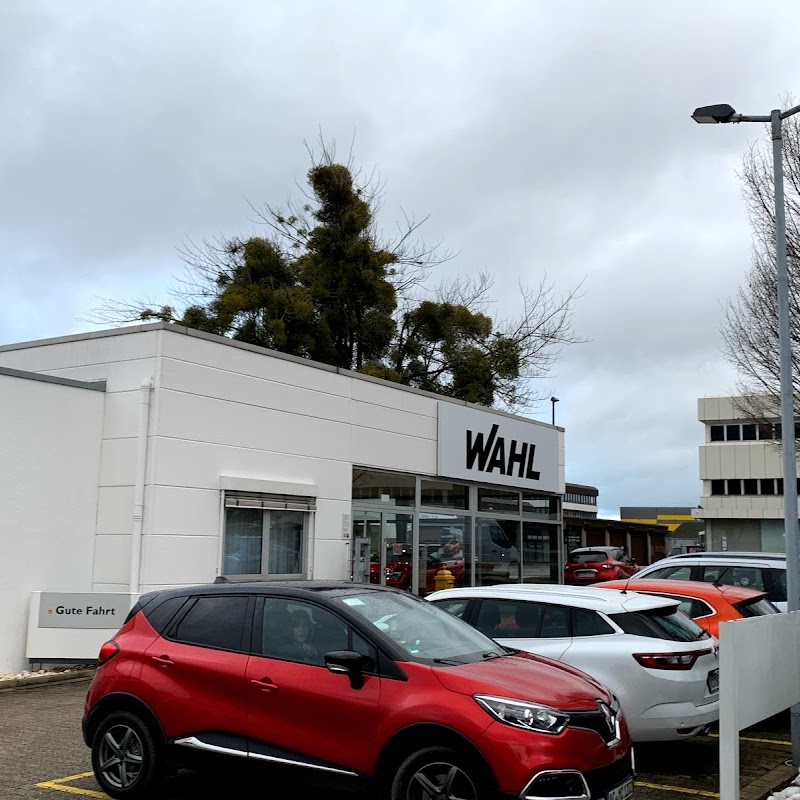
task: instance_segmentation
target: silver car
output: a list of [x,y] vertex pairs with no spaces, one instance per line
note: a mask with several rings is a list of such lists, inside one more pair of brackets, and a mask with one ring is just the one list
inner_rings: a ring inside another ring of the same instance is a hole
[[432,594],[427,598],[507,647],[539,654],[578,668],[603,683],[618,696],[634,742],[678,740],[703,732],[719,715],[718,642],[678,609],[676,600],[633,592],[579,587],[523,584],[443,590]]

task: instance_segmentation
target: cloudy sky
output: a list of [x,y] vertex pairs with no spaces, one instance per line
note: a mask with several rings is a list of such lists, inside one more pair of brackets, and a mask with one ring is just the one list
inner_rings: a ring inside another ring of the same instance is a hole
[[[390,234],[403,211],[429,217],[424,236],[460,253],[441,274],[493,272],[498,314],[515,312],[518,281],[536,284],[545,272],[564,290],[586,281],[574,318],[576,332],[590,341],[565,352],[545,390],[558,396],[557,422],[567,429],[567,480],[599,486],[601,511],[614,516],[622,505],[694,505],[699,499],[697,397],[731,391],[735,378],[719,353],[721,305],[734,294],[749,261],[750,236],[736,171],[749,145],[765,135],[758,125],[699,127],[688,118],[694,106],[727,101],[744,113],[764,114],[800,87],[796,37],[800,8],[795,0],[678,0],[659,4],[637,0],[291,0],[234,0],[141,0],[136,3],[28,1],[0,5],[0,344],[94,330],[88,319],[101,297],[168,301],[167,289],[181,266],[175,250],[186,240],[254,232],[249,204],[283,203],[309,166],[303,142],[321,131],[346,152],[355,136],[354,157],[367,169],[377,168],[387,187],[381,223]],[[533,415],[550,420],[549,402]]]

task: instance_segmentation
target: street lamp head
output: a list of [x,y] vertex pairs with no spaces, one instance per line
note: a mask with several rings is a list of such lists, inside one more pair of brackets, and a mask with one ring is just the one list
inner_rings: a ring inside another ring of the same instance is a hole
[[732,106],[725,104],[718,104],[696,108],[691,117],[698,123],[704,124],[727,123],[733,122],[736,113]]
[[553,397],[550,398],[551,402],[554,403],[559,402],[559,398],[553,396]]

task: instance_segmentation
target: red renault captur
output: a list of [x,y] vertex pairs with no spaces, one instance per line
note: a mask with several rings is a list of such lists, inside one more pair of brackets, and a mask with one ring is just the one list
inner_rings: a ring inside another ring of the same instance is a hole
[[234,757],[363,789],[390,800],[425,800],[433,797],[472,800],[494,797],[626,800],[633,794],[631,742],[615,696],[580,671],[537,656],[506,650],[445,611],[399,590],[379,586],[322,582],[227,584],[177,589],[142,596],[116,636],[100,648],[99,667],[87,694],[82,730],[98,783],[113,798],[148,798],[159,777],[191,755],[212,756]]

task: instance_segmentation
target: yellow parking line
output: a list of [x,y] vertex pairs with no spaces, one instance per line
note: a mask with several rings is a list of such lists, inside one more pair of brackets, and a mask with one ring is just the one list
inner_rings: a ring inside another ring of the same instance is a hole
[[635,783],[636,787],[653,789],[673,792],[696,796],[714,798],[720,798],[719,793],[695,789],[655,784],[637,781]]
[[80,795],[109,800],[108,796],[104,793],[95,790],[79,788],[65,785],[67,783],[84,778],[92,776],[92,771],[43,782],[36,784],[36,788],[49,789]]
[[[793,742],[784,740],[778,740],[761,738],[745,737],[740,736],[738,740],[743,741],[757,743],[763,743],[787,746],[791,746]],[[719,738],[719,734],[712,733],[707,735],[715,738]]]

